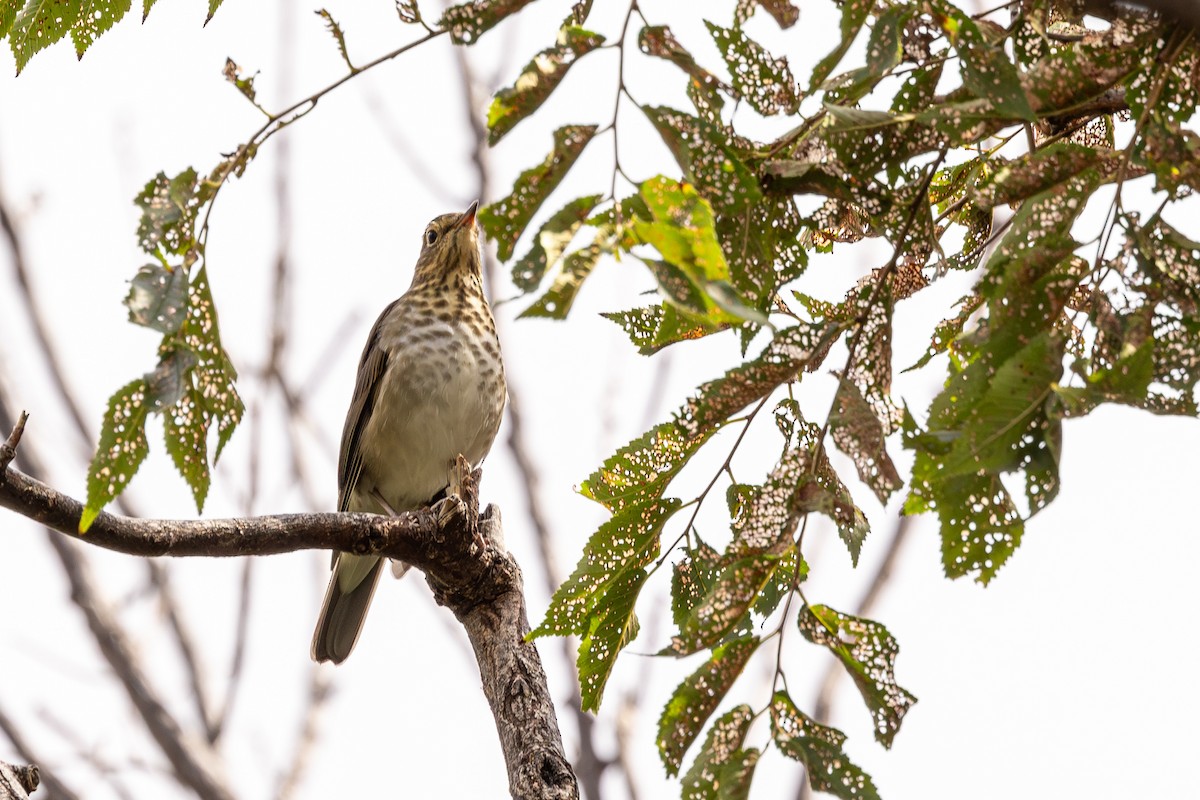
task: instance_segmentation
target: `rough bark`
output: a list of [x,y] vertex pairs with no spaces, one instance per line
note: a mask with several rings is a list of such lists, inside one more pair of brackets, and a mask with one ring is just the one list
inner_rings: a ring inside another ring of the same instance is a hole
[[519,800],[574,800],[580,796],[576,779],[566,758],[544,671],[534,644],[524,639],[529,630],[520,567],[503,548],[499,512],[492,506],[479,516],[477,496],[478,475],[461,459],[455,471],[455,490],[431,509],[403,513],[392,518],[369,514],[289,514],[215,520],[160,520],[136,519],[102,512],[85,535],[77,532],[83,504],[8,466],[9,452],[0,459],[0,505],[79,541],[132,555],[211,556],[267,555],[306,549],[338,550],[397,558],[423,571],[439,602],[449,608],[464,626],[475,651],[486,697],[491,705],[508,770],[510,793]]
[[0,762],[0,800],[26,800],[39,784],[39,776],[38,769],[35,765],[21,766]]

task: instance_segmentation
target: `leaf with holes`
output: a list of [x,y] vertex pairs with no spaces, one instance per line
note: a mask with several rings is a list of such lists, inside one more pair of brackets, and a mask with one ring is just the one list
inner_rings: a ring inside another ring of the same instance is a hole
[[835,397],[833,410],[829,420],[830,432],[834,444],[854,462],[859,478],[872,489],[881,504],[885,504],[892,493],[904,484],[886,449],[886,435],[879,417],[863,397],[858,387],[849,381],[840,381]]
[[827,792],[845,800],[879,800],[878,792],[870,776],[849,760],[842,748],[846,736],[836,729],[822,725],[799,710],[785,691],[779,691],[774,695],[770,707],[772,738],[783,754],[804,764],[810,787],[815,791]]
[[180,328],[188,312],[187,299],[188,282],[186,270],[180,267],[169,269],[157,264],[142,266],[130,283],[130,289],[124,301],[129,311],[129,321],[166,334],[172,334]]
[[775,410],[775,421],[785,440],[785,459],[788,452],[816,454],[813,461],[811,456],[803,456],[809,465],[803,473],[806,478],[803,486],[798,488],[793,500],[803,513],[816,512],[826,515],[836,523],[840,537],[846,545],[853,564],[857,567],[862,545],[870,531],[867,519],[830,463],[824,447],[820,445],[820,428],[804,420],[797,402],[792,397],[780,401]]
[[642,109],[671,152],[688,182],[694,185],[699,194],[720,214],[740,214],[755,206],[763,197],[757,176],[745,163],[742,148],[749,149],[749,144],[722,126],[670,108],[647,106]]
[[744,748],[746,735],[754,718],[752,710],[747,705],[739,705],[716,720],[692,765],[681,781],[683,800],[734,800],[746,797],[755,766],[761,754],[756,748]]
[[734,90],[760,113],[769,116],[781,113],[794,114],[799,107],[800,99],[795,80],[788,66],[786,57],[775,59],[759,44],[738,28],[723,28],[705,20],[707,28],[723,58],[730,73]]
[[672,421],[657,426],[617,451],[581,485],[580,492],[586,497],[600,503],[616,514],[629,506],[660,497],[665,488],[696,451],[707,439],[709,435],[689,436]]
[[541,107],[566,76],[571,67],[579,58],[600,46],[605,41],[603,36],[576,26],[567,26],[560,31],[556,45],[540,52],[527,64],[512,86],[500,90],[494,96],[487,115],[488,143],[494,146],[520,122]]
[[204,399],[195,389],[190,389],[179,400],[163,411],[164,421],[164,436],[167,450],[178,471],[192,490],[198,513],[202,512],[211,481],[207,453],[207,439],[210,417],[205,406]]
[[446,9],[439,21],[438,27],[449,31],[451,38],[455,44],[474,44],[486,32],[509,16],[524,8],[532,0],[469,0]]
[[562,261],[562,268],[546,292],[520,314],[519,318],[543,317],[562,320],[566,318],[583,283],[597,264],[602,251],[599,245],[594,243],[571,253]]
[[732,93],[732,89],[709,71],[698,64],[690,52],[683,47],[666,25],[642,27],[638,39],[639,49],[644,53],[670,62],[689,76],[689,93],[696,93],[700,103],[706,107],[719,110],[725,104],[720,92]]
[[634,610],[637,598],[648,575],[643,568],[624,571],[606,592],[603,603],[589,619],[589,625],[582,633],[577,662],[581,692],[581,708],[585,711],[597,711],[606,685],[618,655],[638,634],[639,626]]
[[668,701],[659,719],[657,742],[660,757],[669,775],[677,774],[682,763],[683,756],[702,730],[709,717],[724,698],[761,642],[757,637],[735,639],[714,649],[709,660],[680,684]]
[[641,354],[650,355],[669,345],[684,341],[691,341],[728,328],[730,323],[714,323],[706,318],[687,314],[668,301],[664,301],[661,305],[637,308],[619,312],[607,312],[601,314],[622,328]]
[[872,10],[875,6],[875,0],[843,0],[841,11],[841,38],[835,49],[819,62],[812,72],[809,85],[809,93],[815,91],[826,79],[838,65],[857,37]]
[[196,271],[189,293],[190,312],[179,334],[183,345],[199,359],[193,371],[193,384],[210,424],[216,422],[218,437],[213,459],[214,465],[242,417],[244,406],[236,389],[237,374],[221,342],[216,310],[208,283],[206,269],[202,267]]
[[542,623],[532,632],[532,636],[583,634],[589,629],[592,619],[607,603],[607,592],[628,573],[648,566],[660,554],[660,537],[663,526],[681,505],[679,499],[667,498],[627,506],[599,527],[587,543],[574,572],[554,593]]
[[1017,67],[1007,56],[1002,48],[987,41],[976,22],[963,11],[944,0],[929,0],[936,18],[961,61],[963,83],[976,97],[987,100],[996,113],[1012,118],[1030,122],[1036,121],[1037,117],[1025,92]]
[[[355,72],[357,68],[354,66],[349,57],[344,33],[340,25],[327,10],[322,8],[313,12],[323,20],[326,28],[334,40],[340,55],[343,61],[351,72]],[[249,97],[253,100],[252,93]],[[239,89],[243,88],[239,83]]]
[[743,622],[765,584],[779,565],[780,556],[772,554],[761,554],[735,560],[725,566],[715,580],[711,589],[704,599],[692,609],[687,619],[662,654],[688,655],[717,645]]
[[[75,47],[77,57],[81,59],[88,48],[102,35],[112,28],[131,8],[131,0],[85,0],[81,4],[79,16],[71,28],[71,37]],[[3,35],[3,27],[0,25],[0,35]]]
[[683,558],[675,563],[672,574],[671,595],[672,619],[677,627],[682,627],[693,610],[711,590],[714,583],[721,570],[719,553],[696,536],[695,545],[686,550]]
[[149,448],[145,433],[145,424],[149,408],[147,400],[147,385],[145,379],[137,379],[117,390],[111,397],[102,423],[99,441],[88,472],[87,489],[87,501],[79,522],[79,533],[85,533],[104,506],[124,490],[148,454]]
[[83,4],[69,0],[30,0],[20,12],[15,15],[8,33],[10,48],[15,58],[17,74],[21,73],[33,55],[60,40],[68,34],[79,20]]
[[160,413],[184,399],[192,390],[192,371],[198,362],[197,357],[188,349],[168,349],[164,347],[158,364],[154,371],[145,375],[146,391],[153,412]]
[[166,254],[183,255],[195,247],[194,230],[196,215],[201,203],[197,195],[197,172],[189,168],[170,179],[161,172],[145,186],[133,201],[142,211],[137,233],[139,246],[148,254],[162,259]]
[[573,200],[550,217],[538,231],[530,248],[512,267],[513,283],[523,292],[528,293],[537,288],[547,271],[556,266],[577,232],[593,209],[601,200],[600,195],[590,195]]
[[875,721],[875,738],[886,747],[890,747],[907,711],[916,701],[915,697],[895,682],[894,666],[899,647],[894,637],[878,622],[841,613],[822,605],[806,606],[801,609],[797,622],[802,635],[810,642],[826,647],[840,660],[859,690]]
[[760,7],[770,15],[782,29],[790,28],[799,19],[800,11],[790,0],[739,0],[735,12],[735,26],[739,27],[752,16],[756,7]]
[[554,147],[543,163],[522,172],[515,182],[511,194],[483,209],[479,215],[480,222],[488,236],[497,242],[499,259],[506,261],[511,257],[517,241],[536,212],[565,176],[596,132],[595,125],[572,125],[559,128],[554,133]]

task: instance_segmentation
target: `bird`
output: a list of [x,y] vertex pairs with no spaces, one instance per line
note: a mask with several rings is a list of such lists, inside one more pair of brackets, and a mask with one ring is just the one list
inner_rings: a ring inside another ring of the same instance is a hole
[[[465,212],[439,215],[426,226],[411,284],[407,291],[383,310],[371,329],[359,363],[355,387],[344,424],[338,464],[338,511],[393,514],[430,505],[447,487],[454,462],[460,453],[476,468],[487,455],[498,432],[507,397],[504,368],[494,320],[483,289],[476,200]],[[316,662],[343,663],[356,644],[381,573],[383,558],[334,552],[332,573],[313,637],[311,655]]]

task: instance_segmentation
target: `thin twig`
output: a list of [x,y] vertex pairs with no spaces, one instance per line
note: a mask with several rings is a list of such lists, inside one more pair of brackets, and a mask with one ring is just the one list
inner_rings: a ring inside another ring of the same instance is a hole
[[180,650],[191,689],[192,700],[196,707],[196,711],[207,740],[210,744],[215,742],[219,734],[219,725],[213,714],[201,668],[198,649],[195,645],[190,630],[181,615],[168,577],[166,565],[154,559],[147,559],[146,564],[152,586],[157,591],[159,604]]

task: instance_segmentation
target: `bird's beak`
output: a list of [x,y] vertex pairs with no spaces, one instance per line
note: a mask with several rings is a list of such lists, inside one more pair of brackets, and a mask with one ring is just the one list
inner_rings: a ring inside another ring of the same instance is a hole
[[477,200],[472,203],[468,209],[455,224],[454,228],[473,228],[476,220],[476,213],[479,206],[479,201]]

